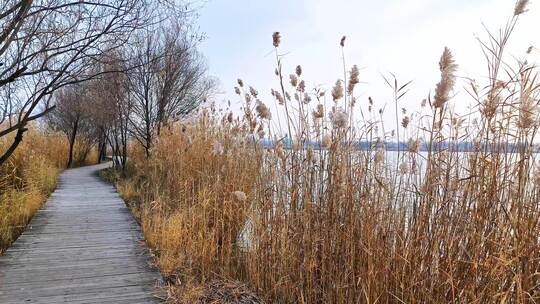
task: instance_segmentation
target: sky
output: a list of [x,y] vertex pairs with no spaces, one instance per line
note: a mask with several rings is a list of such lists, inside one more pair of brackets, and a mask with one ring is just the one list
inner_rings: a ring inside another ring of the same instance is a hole
[[[261,99],[268,104],[274,104],[269,90],[279,88],[274,72],[276,62],[271,35],[278,30],[282,36],[280,51],[283,57],[285,75],[293,73],[297,64],[302,66],[308,87],[319,86],[330,89],[338,78],[343,78],[343,64],[339,42],[342,36],[346,35],[345,61],[348,69],[355,63],[360,69],[360,82],[355,94],[361,107],[367,107],[367,96],[373,97],[376,109],[385,107],[384,122],[395,125],[393,108],[392,93],[381,76],[395,74],[400,84],[412,80],[409,93],[399,102],[399,108],[405,108],[412,112],[419,109],[421,101],[433,90],[440,77],[438,62],[445,46],[451,49],[459,66],[458,76],[475,78],[480,83],[486,79],[485,61],[477,38],[485,39],[487,35],[484,25],[493,32],[504,26],[513,13],[515,2],[511,0],[390,0],[380,1],[350,0],[209,0],[200,11],[198,24],[207,37],[200,49],[207,58],[211,74],[219,78],[221,95],[216,96],[216,102],[224,107],[229,99],[235,109],[239,108],[240,100],[234,93],[237,78],[254,87],[261,93]],[[526,14],[521,16],[507,52],[509,63],[524,57],[529,46],[538,46],[529,57],[529,62],[536,62],[540,54],[540,4],[532,2]],[[465,80],[457,83],[453,100],[456,112],[465,114],[472,101],[463,89]]]

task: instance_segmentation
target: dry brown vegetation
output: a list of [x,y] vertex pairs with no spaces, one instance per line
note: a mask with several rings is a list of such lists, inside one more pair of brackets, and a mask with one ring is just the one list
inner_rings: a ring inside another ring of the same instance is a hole
[[[68,142],[65,136],[54,133],[48,134],[32,126],[26,136],[25,141],[15,153],[0,168],[0,254],[15,240],[35,213],[39,209],[56,186],[57,177],[61,169],[65,167],[68,156]],[[87,160],[79,160],[78,165],[91,164],[98,160],[95,151],[89,155]],[[8,145],[11,138],[7,137],[0,141],[0,150]],[[81,154],[77,147],[75,155]]]
[[[449,48],[444,50],[440,62],[441,79],[419,113],[397,111],[408,85],[388,80],[395,94],[396,118],[395,132],[386,132],[373,101],[356,101],[359,70],[354,66],[325,94],[323,90],[306,88],[300,66],[289,76],[285,76],[278,49],[281,42],[280,33],[274,33],[273,44],[276,48],[278,89],[271,91],[276,103],[286,115],[272,118],[268,106],[258,99],[258,92],[239,80],[236,90],[244,103],[244,116],[236,120],[231,113],[207,109],[200,114],[197,122],[165,131],[156,141],[148,159],[142,149],[134,147],[130,177],[119,182],[119,189],[129,201],[135,202],[146,238],[157,254],[159,266],[171,283],[171,302],[232,303],[231,299],[214,299],[214,293],[230,285],[229,295],[239,289],[237,284],[217,284],[215,280],[244,282],[264,300],[274,303],[532,303],[540,301],[540,229],[539,178],[535,166],[535,138],[540,125],[538,107],[540,93],[536,67],[521,59],[514,63],[504,61],[504,50],[519,16],[525,11],[526,1],[518,1],[514,14],[503,29],[482,44],[490,78],[484,83],[470,81],[467,87],[476,109],[464,117],[451,111],[457,66]],[[392,155],[384,149],[384,142],[396,140],[409,140],[407,148]],[[456,145],[467,142],[474,143],[472,152],[460,153]],[[358,151],[354,144],[359,141],[373,142],[373,148]],[[264,137],[276,139],[272,149],[264,149],[261,144]],[[320,142],[324,149],[314,149],[309,142]],[[369,102],[363,113],[359,108],[360,102]],[[245,303],[261,301],[249,295]],[[419,152],[420,145],[427,147],[427,153]],[[293,139],[290,147],[284,134]],[[236,295],[246,295],[243,287]]]

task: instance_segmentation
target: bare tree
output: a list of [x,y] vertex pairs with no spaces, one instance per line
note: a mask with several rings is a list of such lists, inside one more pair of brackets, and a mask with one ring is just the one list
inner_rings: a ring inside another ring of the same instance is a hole
[[[116,168],[125,170],[127,162],[127,152],[129,137],[129,119],[132,109],[132,104],[127,89],[127,76],[125,72],[110,72],[92,82],[91,93],[94,105],[92,113],[94,124],[100,131],[100,136],[105,140],[104,145],[108,144],[111,148],[113,156],[113,163]],[[117,54],[116,60],[102,66],[103,71],[121,71],[126,69],[121,66],[125,63],[121,60],[121,56]]]
[[103,55],[127,43],[134,32],[158,21],[157,17],[159,10],[168,12],[173,10],[165,0],[95,0],[91,1],[71,0],[2,0],[0,6],[0,136],[13,136],[12,142],[5,151],[0,151],[0,164],[6,161],[20,143],[30,121],[35,120],[52,111],[55,107],[52,97],[54,92],[64,86],[88,80],[97,75],[87,72]]
[[79,146],[79,154],[75,156],[76,163],[80,164],[85,160],[92,147],[94,146],[97,138],[98,132],[92,120],[91,110],[93,106],[92,101],[88,98],[87,87],[81,84],[66,87],[56,93],[56,109],[47,116],[47,121],[50,127],[56,131],[60,131],[67,136],[69,144],[68,160],[67,167],[72,167],[74,158],[74,147],[77,142]]
[[200,40],[198,36],[192,34],[185,26],[175,25],[168,29],[151,33],[141,39],[133,51],[137,56],[131,66],[137,66],[129,74],[127,78],[131,103],[130,128],[133,136],[144,148],[148,157],[149,155],[155,135],[159,135],[162,128],[189,114],[212,93],[215,83],[212,79],[207,76],[207,68],[203,58],[197,50],[197,46]]

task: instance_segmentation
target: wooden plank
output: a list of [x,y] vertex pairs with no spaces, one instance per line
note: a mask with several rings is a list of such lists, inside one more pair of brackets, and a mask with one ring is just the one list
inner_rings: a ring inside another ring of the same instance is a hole
[[64,262],[64,263],[56,261],[45,264],[40,264],[26,265],[22,264],[12,265],[8,265],[7,267],[3,267],[4,271],[0,272],[0,277],[4,278],[11,275],[11,271],[25,271],[30,273],[33,271],[42,270],[46,270],[48,269],[52,271],[62,269],[69,272],[69,269],[76,269],[80,267],[92,266],[98,268],[106,267],[111,268],[118,266],[142,265],[141,261],[133,259],[126,261],[124,257],[115,257],[117,258],[99,259],[93,259],[81,261],[71,262]]
[[158,271],[152,265],[150,256],[139,227],[113,187],[97,178],[97,171],[107,166],[100,165],[75,169],[67,170],[60,176],[58,187],[41,210],[37,212],[27,229],[0,260],[0,303],[162,303],[163,290],[159,287],[162,283]]
[[[151,290],[138,286],[124,286],[126,287],[114,288],[110,288],[102,289],[99,293],[91,292],[82,293],[67,295],[60,295],[35,298],[37,297],[27,297],[26,303],[44,304],[55,303],[70,303],[74,304],[79,303],[118,303],[116,304],[125,303],[160,303],[157,298],[154,297]],[[6,302],[2,302],[2,304],[20,304],[20,302],[9,300]]]

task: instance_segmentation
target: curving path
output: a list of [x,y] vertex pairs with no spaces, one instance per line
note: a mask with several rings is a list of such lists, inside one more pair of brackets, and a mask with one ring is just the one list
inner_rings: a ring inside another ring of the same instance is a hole
[[150,257],[139,227],[123,202],[112,186],[100,180],[96,173],[109,165],[99,165],[68,170],[61,174],[57,189],[51,196],[46,204],[34,217],[25,231],[0,260],[0,304],[36,303],[158,303],[160,275],[150,264]]

